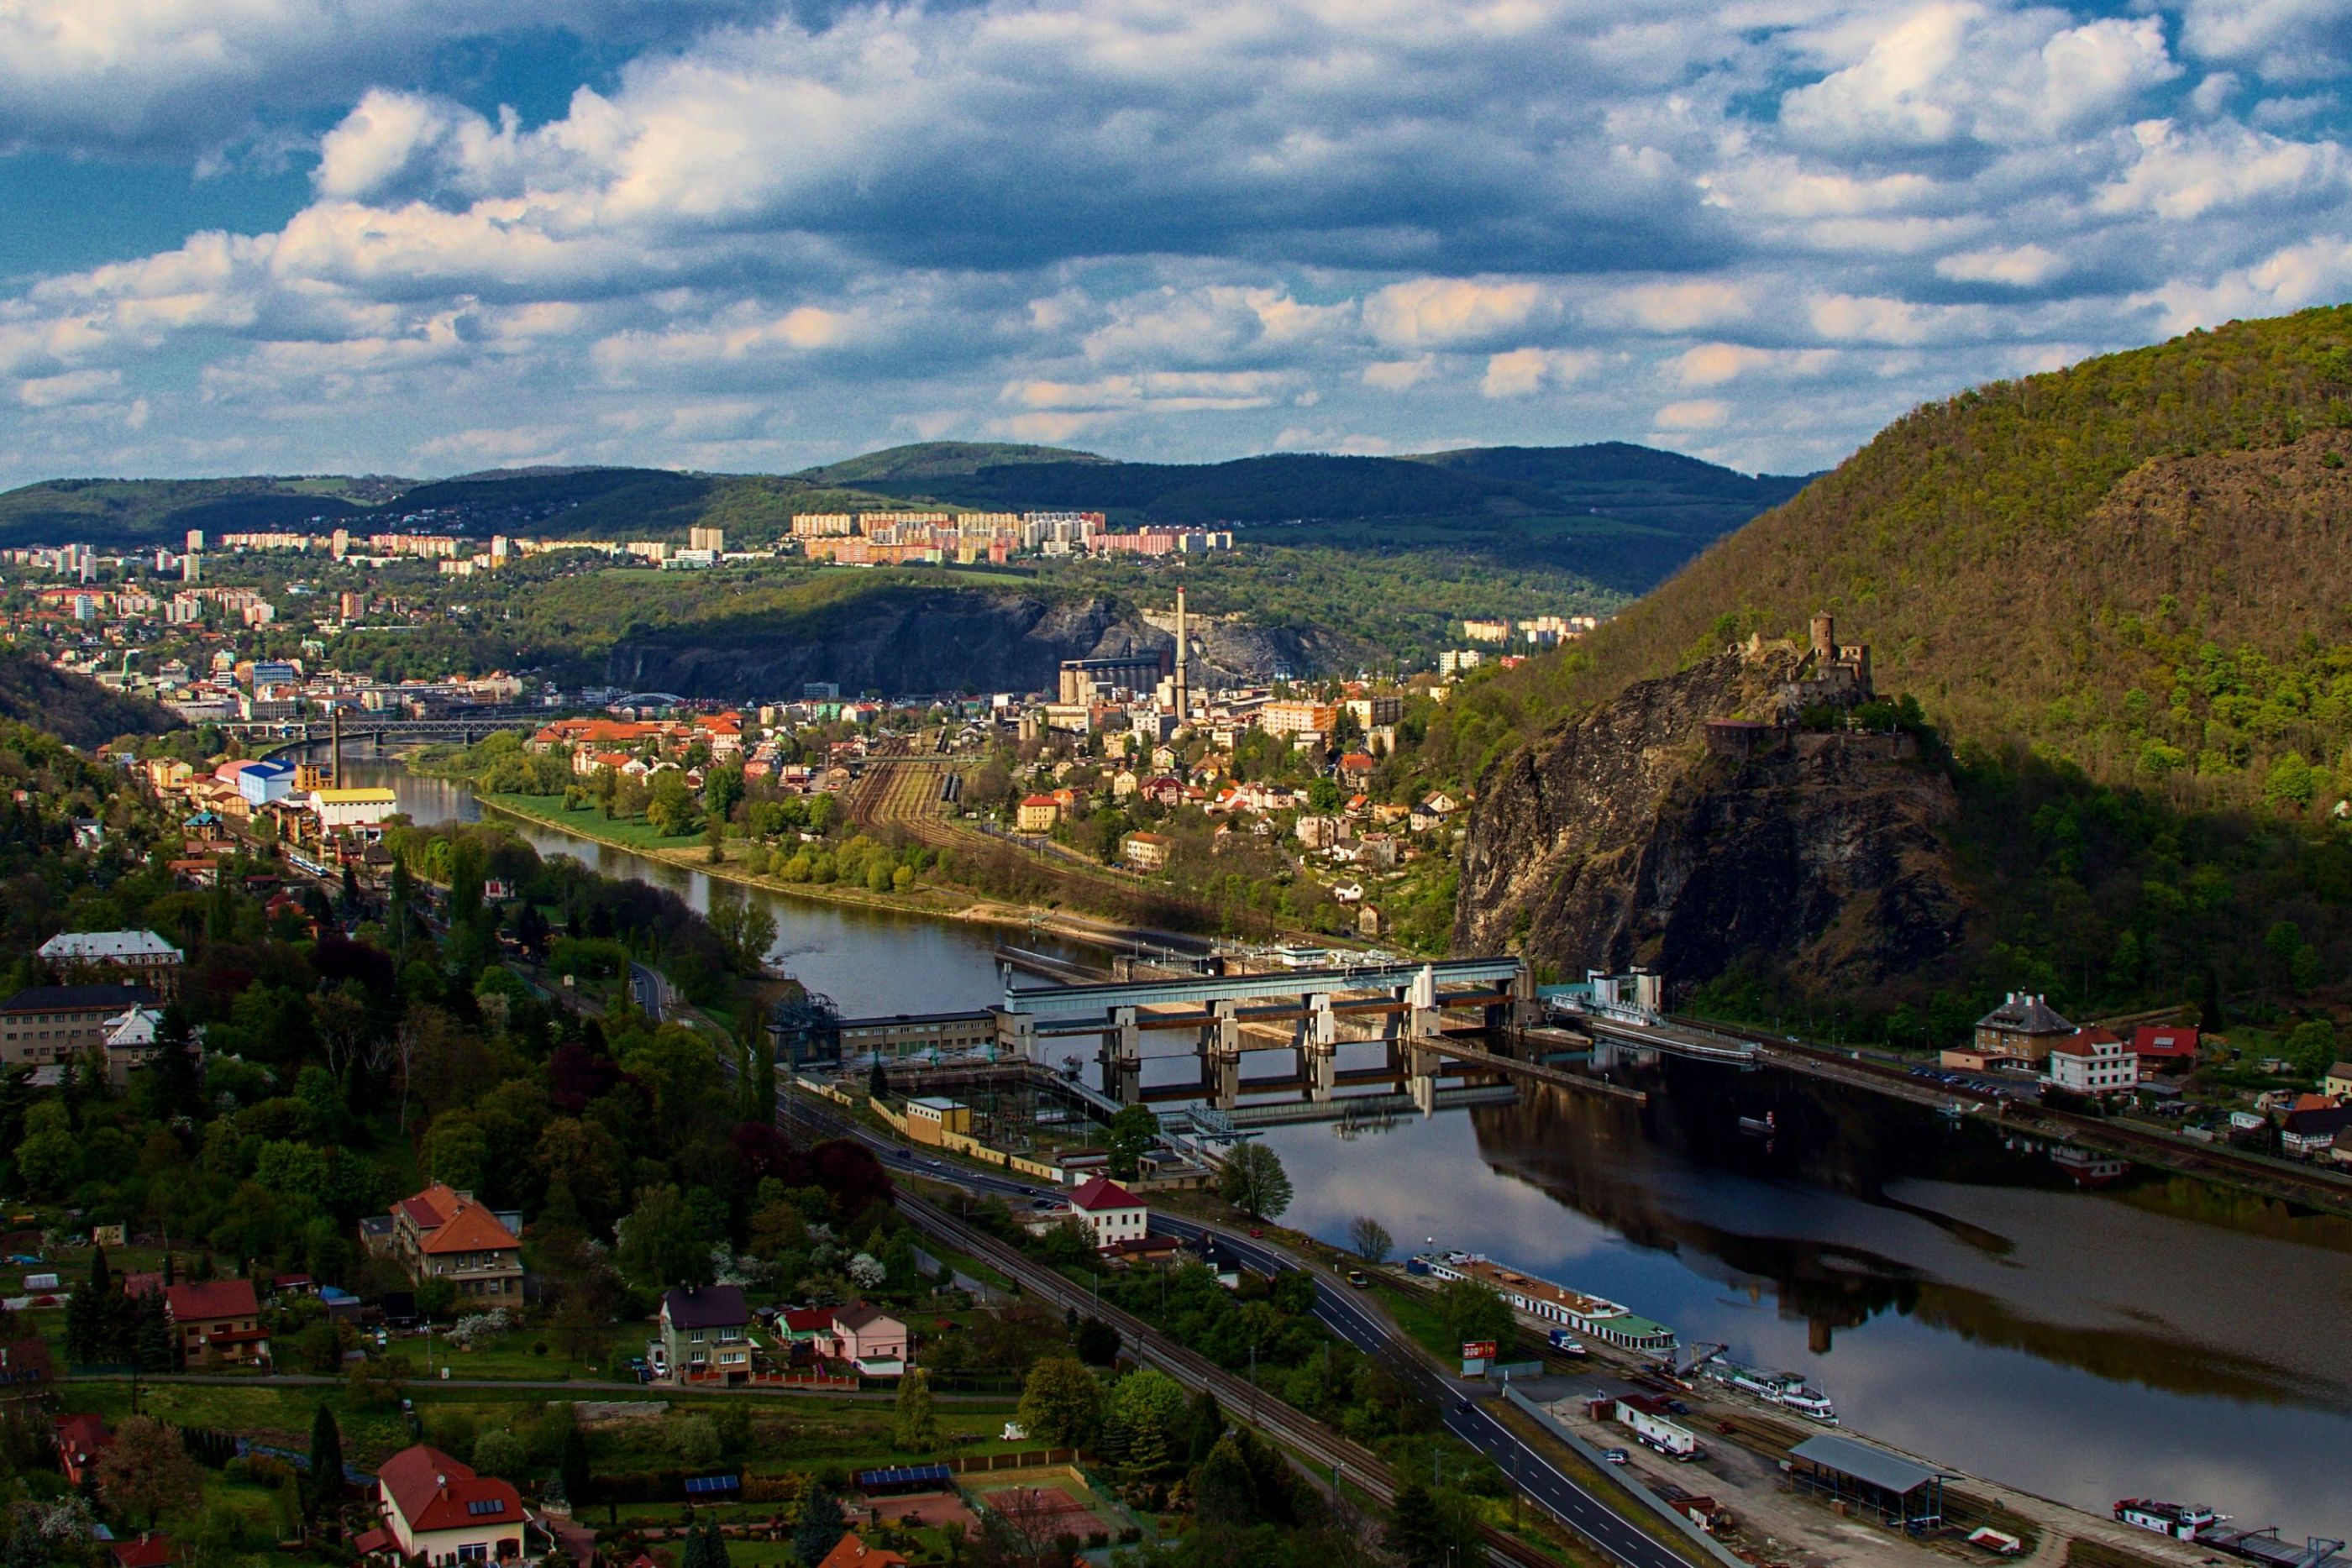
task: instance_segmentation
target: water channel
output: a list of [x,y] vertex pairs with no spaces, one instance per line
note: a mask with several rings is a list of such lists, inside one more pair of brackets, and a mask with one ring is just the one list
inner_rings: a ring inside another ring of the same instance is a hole
[[[1811,1080],[1671,1061],[1628,1069],[1654,1092],[1643,1108],[1537,1087],[1518,1101],[1339,1132],[1328,1123],[1268,1129],[1297,1189],[1287,1221],[1337,1241],[1354,1215],[1378,1218],[1404,1247],[1459,1246],[1625,1303],[1675,1326],[1684,1343],[1721,1342],[1743,1358],[1799,1372],[1832,1396],[1848,1429],[1992,1479],[2103,1512],[2116,1498],[2151,1496],[2215,1506],[2245,1525],[2276,1524],[2289,1540],[2352,1531],[2352,1221],[2296,1214],[2189,1180],[2043,1148],[2009,1146],[1995,1131]],[[983,1006],[1001,991],[990,928],[885,915],[777,895],[777,961],[854,1015]],[[705,906],[709,881],[698,873],[519,822],[541,853],[572,853],[612,875],[645,877]],[[478,817],[469,791],[379,762],[352,768],[393,786],[415,821]],[[1771,1112],[1777,1126],[1769,1139],[1741,1132],[1739,1120]]]

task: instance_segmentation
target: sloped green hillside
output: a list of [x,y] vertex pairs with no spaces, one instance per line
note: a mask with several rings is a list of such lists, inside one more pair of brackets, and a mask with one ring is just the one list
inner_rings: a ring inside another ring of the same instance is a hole
[[1817,609],[1836,613],[1840,640],[1872,643],[1881,690],[1912,693],[1956,742],[2028,743],[2106,780],[2158,784],[2196,800],[2315,801],[2352,779],[2352,313],[2338,307],[2194,333],[2150,349],[2095,359],[2058,372],[1978,388],[1897,420],[1846,464],[1709,549],[1569,658],[1531,664],[1484,696],[1525,730],[1754,630],[1796,636]]

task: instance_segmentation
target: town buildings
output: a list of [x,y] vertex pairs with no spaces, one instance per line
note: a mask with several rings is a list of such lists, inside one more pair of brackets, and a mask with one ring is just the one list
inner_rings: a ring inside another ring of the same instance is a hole
[[41,945],[37,955],[66,977],[131,982],[146,986],[160,997],[170,998],[177,993],[184,956],[181,949],[149,930],[62,933]]
[[1069,1217],[1087,1228],[1097,1250],[1104,1250],[1144,1238],[1149,1228],[1149,1208],[1142,1201],[1106,1176],[1097,1176],[1072,1191],[1068,1200]]
[[9,1066],[54,1064],[104,1050],[110,1026],[132,1008],[157,1001],[156,994],[142,985],[82,984],[26,988],[0,1003],[0,1062]]
[[2054,1087],[2087,1096],[2130,1092],[2139,1082],[2138,1059],[2122,1039],[2105,1029],[2086,1028],[2049,1040],[2044,1058],[2047,1082]]
[[520,1297],[522,1278],[521,1244],[507,1222],[471,1195],[437,1184],[392,1207],[388,1249],[417,1284],[435,1278],[448,1279],[462,1297]]
[[852,1363],[862,1375],[896,1376],[903,1373],[909,1354],[909,1338],[907,1324],[879,1309],[863,1304],[832,1310],[831,1322],[815,1336],[818,1348],[829,1357]]
[[2002,1004],[1977,1021],[1972,1040],[1978,1051],[1990,1058],[2006,1058],[2038,1066],[2048,1055],[2053,1041],[2074,1032],[2074,1026],[2050,1008],[2040,995],[2010,993]]

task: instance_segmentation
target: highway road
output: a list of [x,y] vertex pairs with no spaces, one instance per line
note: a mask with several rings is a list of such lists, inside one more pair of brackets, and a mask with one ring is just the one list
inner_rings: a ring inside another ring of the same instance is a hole
[[[1362,1352],[1382,1358],[1443,1416],[1444,1429],[1494,1461],[1525,1494],[1625,1568],[1689,1568],[1690,1561],[1555,1467],[1545,1455],[1492,1413],[1492,1393],[1482,1385],[1475,1394],[1434,1366],[1398,1326],[1361,1294],[1265,1240],[1236,1229],[1155,1213],[1151,1228],[1194,1243],[1209,1240],[1220,1258],[1268,1275],[1294,1269],[1310,1274],[1316,1285],[1315,1316],[1330,1331]],[[779,1117],[793,1114],[826,1134],[854,1136],[872,1149],[888,1169],[1004,1197],[1017,1208],[1051,1190],[971,1169],[908,1149],[804,1097],[790,1095]],[[1255,1408],[1258,1423],[1328,1465],[1339,1458],[1360,1482],[1377,1482],[1382,1465],[1360,1450],[1354,1458],[1283,1427],[1320,1429],[1269,1397],[1253,1398],[1247,1385],[1234,1390],[1231,1375],[1223,1375],[1217,1386],[1229,1409]],[[1034,1292],[1055,1301],[1057,1289],[1076,1294],[1076,1286],[992,1240],[985,1255]],[[1131,1343],[1141,1333],[1158,1339],[1157,1332],[1131,1320],[1118,1323]],[[954,1239],[970,1249],[980,1233],[968,1231]],[[1278,1424],[1268,1420],[1277,1410],[1297,1418]],[[1107,1320],[1126,1318],[1097,1307]],[[1181,1377],[1186,1366],[1169,1366]],[[1198,1375],[1182,1379],[1198,1386]]]
[[629,982],[632,1001],[656,1023],[663,1021],[675,993],[666,977],[653,967],[633,960],[630,966]]

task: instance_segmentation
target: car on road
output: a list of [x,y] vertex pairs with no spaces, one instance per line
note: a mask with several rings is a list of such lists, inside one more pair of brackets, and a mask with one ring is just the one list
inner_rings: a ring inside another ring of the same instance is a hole
[[1473,1402],[1469,1399],[1465,1398],[1458,1401],[1454,1411],[1458,1414],[1470,1414],[1473,1409]]
[[1612,1448],[1602,1451],[1601,1458],[1610,1464],[1622,1466],[1629,1463],[1630,1458],[1628,1451],[1621,1448]]
[[1249,1235],[1255,1239],[1262,1239],[1265,1233],[1262,1228],[1254,1227],[1249,1229]]
[[1017,1191],[1024,1196],[1034,1196],[1037,1189],[1032,1186],[1023,1185],[1018,1186]]
[[1346,1276],[1347,1282],[1352,1287],[1358,1289],[1368,1289],[1371,1282],[1364,1271],[1358,1270],[1349,1270]]

